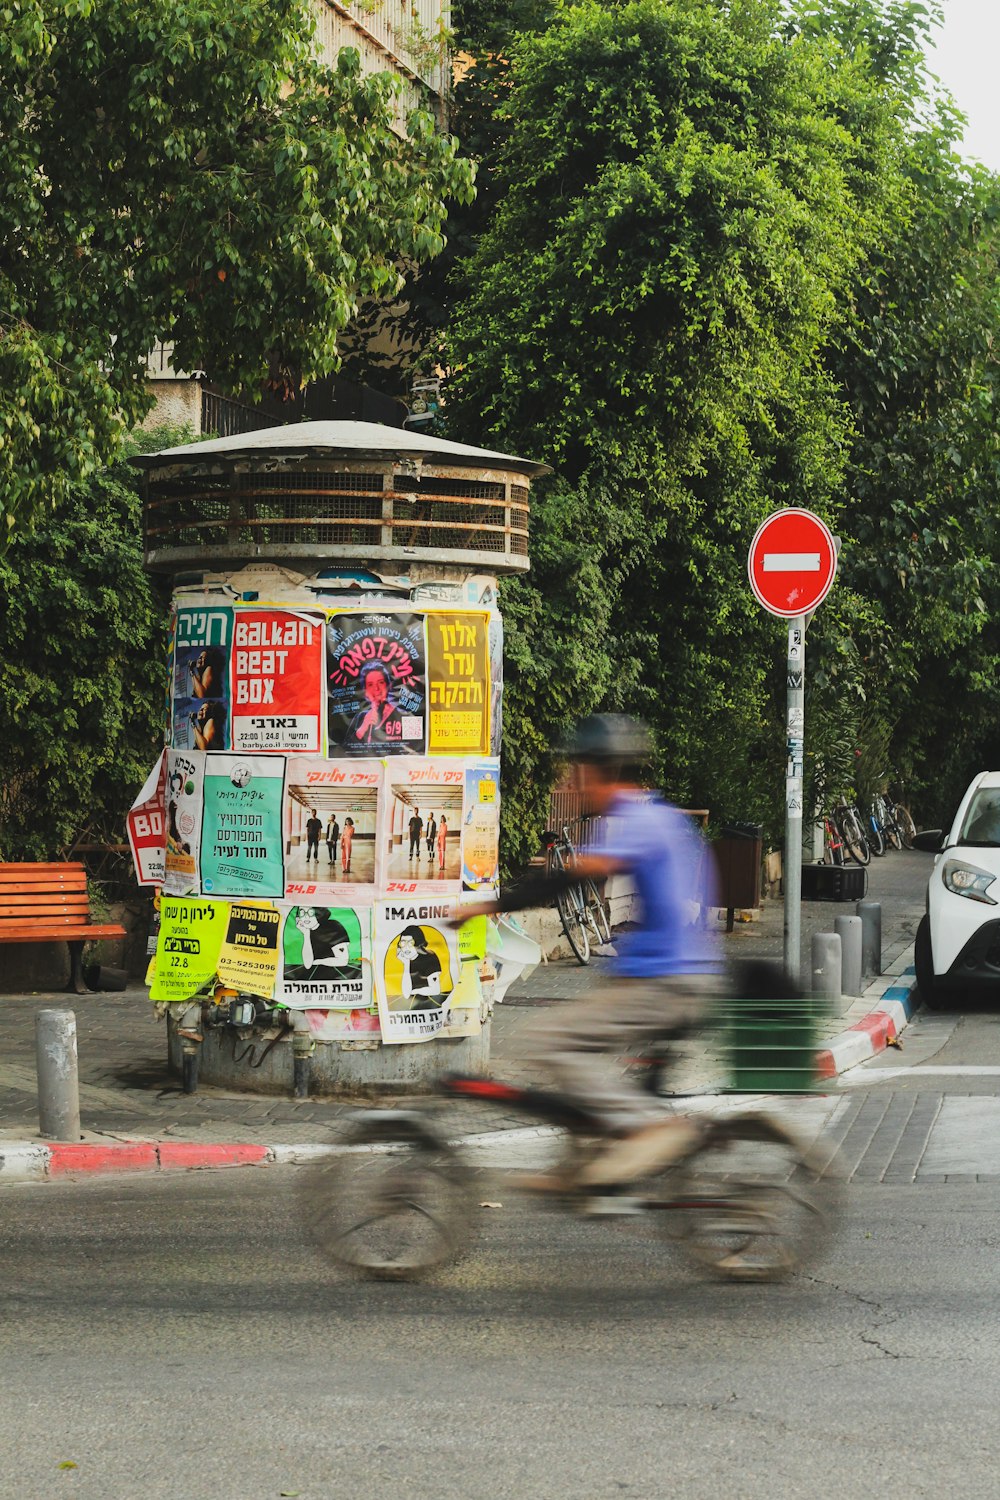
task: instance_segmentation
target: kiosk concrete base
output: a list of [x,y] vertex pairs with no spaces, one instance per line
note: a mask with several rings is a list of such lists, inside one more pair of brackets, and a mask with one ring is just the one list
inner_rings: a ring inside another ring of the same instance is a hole
[[[383,1046],[378,1038],[363,1038],[346,1042],[317,1042],[310,1060],[310,1093],[319,1096],[424,1093],[430,1090],[437,1075],[448,1070],[484,1074],[489,1071],[491,1026],[489,1020],[477,1036],[465,1038],[439,1038],[415,1044]],[[275,1043],[260,1062],[271,1037],[266,1034],[239,1034],[228,1029],[206,1030],[199,1048],[198,1082],[243,1092],[292,1095],[293,1089],[293,1050],[291,1034]],[[168,1061],[172,1072],[181,1073],[181,1043],[173,1016],[168,1016]]]

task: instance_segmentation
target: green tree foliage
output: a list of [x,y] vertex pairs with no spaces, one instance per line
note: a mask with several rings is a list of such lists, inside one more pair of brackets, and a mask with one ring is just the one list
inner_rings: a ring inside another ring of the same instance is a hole
[[532,574],[502,591],[511,628],[507,790],[508,849],[515,858],[529,852],[551,770],[547,750],[569,718],[600,705],[642,711],[660,730],[662,779],[675,796],[728,815],[775,817],[773,775],[783,631],[751,602],[745,581],[745,549],[756,523],[778,503],[805,503],[834,519],[851,425],[824,353],[861,269],[908,202],[898,162],[903,137],[894,93],[874,73],[866,51],[803,32],[788,38],[786,9],[774,0],[644,0],[611,6],[583,0],[557,10],[551,26],[517,41],[501,104],[494,214],[463,269],[463,295],[451,328],[450,430],[554,463],[558,477],[535,492]]
[[146,354],[159,339],[174,344],[178,368],[205,368],[233,388],[256,388],[263,380],[284,391],[337,367],[339,337],[362,299],[400,290],[400,260],[419,265],[441,251],[448,199],[471,197],[473,169],[425,110],[412,113],[405,138],[391,129],[397,83],[389,74],[362,77],[357,52],[345,48],[332,69],[315,60],[309,0],[9,0],[0,29],[0,354],[0,492],[7,528],[22,527],[112,453],[120,434],[149,408],[143,379]]
[[[912,205],[906,219],[887,226],[886,243],[857,280],[828,363],[849,404],[854,434],[845,471],[842,580],[866,606],[853,617],[848,651],[824,608],[818,627],[820,671],[844,697],[863,697],[865,704],[859,731],[869,781],[891,764],[903,770],[918,807],[931,821],[949,817],[971,774],[996,760],[1000,694],[996,499],[1000,477],[1000,452],[996,416],[1000,395],[995,339],[1000,317],[1000,181],[957,154],[963,119],[928,75],[925,48],[941,9],[899,0],[888,8],[868,0],[826,0],[806,8],[802,24],[866,53],[873,69],[896,94],[901,114],[909,123],[900,163]],[[890,726],[887,745],[875,730]]]
[[76,842],[121,842],[123,817],[162,745],[169,595],[164,582],[147,575],[142,564],[141,506],[136,472],[125,460],[130,453],[183,442],[183,432],[162,428],[127,440],[120,460],[79,485],[67,486],[59,503],[29,534],[15,536],[0,563],[0,730],[0,857],[7,859],[56,859]]

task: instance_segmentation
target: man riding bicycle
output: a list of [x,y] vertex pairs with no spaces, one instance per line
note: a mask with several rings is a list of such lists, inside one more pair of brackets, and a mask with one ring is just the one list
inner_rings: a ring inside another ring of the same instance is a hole
[[607,818],[607,840],[577,856],[573,871],[521,881],[497,903],[471,911],[515,911],[545,902],[581,876],[600,881],[616,874],[633,877],[639,910],[633,928],[620,936],[611,982],[583,1000],[555,1008],[527,1030],[527,1055],[550,1075],[559,1089],[601,1123],[606,1139],[603,1149],[578,1171],[573,1181],[552,1180],[551,1187],[607,1187],[629,1182],[685,1153],[700,1127],[680,1117],[665,1117],[652,1097],[624,1076],[614,1057],[683,1035],[700,1022],[720,985],[721,960],[714,937],[703,923],[705,911],[716,904],[711,862],[687,816],[641,785],[653,749],[649,731],[639,722],[623,715],[599,714],[580,722],[567,745],[587,813]]

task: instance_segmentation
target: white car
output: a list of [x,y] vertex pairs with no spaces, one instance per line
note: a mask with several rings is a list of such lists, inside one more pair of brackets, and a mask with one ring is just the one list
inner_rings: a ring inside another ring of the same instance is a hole
[[918,987],[925,1003],[942,1008],[959,1000],[964,990],[1000,988],[1000,771],[981,772],[968,787],[949,831],[933,830],[916,835],[915,847],[936,852],[934,868],[928,882],[927,913],[918,926],[915,939],[915,965]]

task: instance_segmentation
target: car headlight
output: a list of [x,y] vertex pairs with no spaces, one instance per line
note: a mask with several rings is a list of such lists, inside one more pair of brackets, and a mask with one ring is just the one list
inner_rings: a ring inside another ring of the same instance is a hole
[[993,873],[957,860],[947,860],[942,868],[942,879],[946,889],[955,894],[981,903],[994,905],[998,904],[997,900],[987,893],[997,878]]

